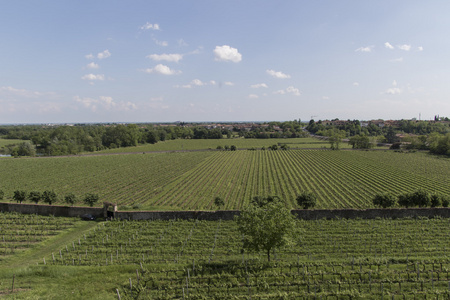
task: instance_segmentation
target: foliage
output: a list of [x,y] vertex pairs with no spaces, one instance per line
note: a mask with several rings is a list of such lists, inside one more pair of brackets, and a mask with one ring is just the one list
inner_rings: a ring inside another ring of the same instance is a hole
[[64,199],[66,203],[72,205],[72,207],[77,200],[77,198],[75,194],[71,193],[64,195]]
[[356,135],[349,138],[349,145],[352,145],[352,148],[357,149],[368,149],[373,148],[373,144],[371,143],[369,138],[368,136],[360,135]]
[[231,145],[230,147],[230,151],[236,151],[237,149],[235,145]]
[[99,201],[99,195],[97,194],[91,193],[87,193],[89,194],[86,194],[83,200],[84,203],[92,207],[93,205]]
[[22,190],[15,190],[14,193],[13,198],[17,203],[21,203],[26,200],[26,195],[27,195],[26,191]]
[[262,251],[266,251],[268,261],[270,261],[270,252],[274,249],[284,246],[289,243],[291,234],[292,236],[295,226],[295,219],[289,209],[285,208],[284,204],[280,201],[272,201],[274,202],[269,202],[263,206],[251,205],[242,210],[240,215],[237,219],[237,223],[239,231],[243,236],[243,248],[248,250],[257,252]]
[[38,191],[31,191],[28,195],[28,199],[32,202],[34,202],[35,204],[39,204],[38,203],[42,198],[42,196],[40,192]]
[[387,193],[383,193],[385,194],[376,194],[373,199],[372,201],[375,206],[380,206],[384,208],[395,206],[397,201],[396,197],[391,194]]
[[0,190],[0,200],[3,200],[4,196],[4,191],[2,190]]
[[312,208],[316,205],[317,199],[316,195],[313,193],[309,191],[304,191],[296,197],[296,201],[298,205],[304,209],[307,209]]
[[275,195],[273,196],[270,195],[266,197],[260,196],[255,196],[251,199],[250,203],[258,207],[263,207],[268,204],[271,203],[275,202],[279,202],[282,200],[277,196]]
[[52,190],[45,190],[42,194],[42,198],[43,202],[48,203],[50,206],[53,203],[58,201],[58,198],[56,192]]
[[225,203],[223,199],[221,197],[217,196],[218,197],[215,197],[214,201],[215,207],[216,205],[219,209],[220,208],[225,205]]

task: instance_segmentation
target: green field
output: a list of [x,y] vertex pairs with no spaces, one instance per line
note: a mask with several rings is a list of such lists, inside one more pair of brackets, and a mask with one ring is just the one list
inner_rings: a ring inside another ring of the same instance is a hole
[[[358,299],[449,299],[450,261],[448,254],[450,246],[450,224],[448,219],[429,219],[324,220],[308,221],[297,221],[296,232],[291,244],[275,252],[272,261],[268,264],[264,253],[242,253],[241,238],[234,221],[138,221],[84,222],[73,220],[72,232],[63,231],[51,238],[51,243],[43,241],[34,244],[24,252],[11,254],[0,263],[0,295],[7,299],[117,299],[117,289],[123,299]],[[29,217],[12,214],[0,214],[1,223],[13,224],[17,230],[24,231],[33,224],[54,222],[67,223],[66,218]],[[15,245],[18,241],[12,241],[13,232],[4,233],[6,240]],[[11,294],[13,274],[15,278],[15,292]]]
[[292,150],[279,151],[260,150],[172,152],[141,154],[29,158],[0,158],[0,189],[5,192],[5,201],[11,201],[15,189],[44,191],[52,188],[61,197],[68,193],[74,193],[81,198],[87,193],[96,193],[100,195],[100,200],[118,203],[120,208],[161,209],[214,209],[213,200],[217,195],[225,199],[225,209],[239,209],[255,196],[277,195],[284,199],[288,207],[295,207],[295,198],[302,190],[310,190],[317,194],[318,198],[317,208],[372,208],[371,200],[376,193],[390,192],[396,195],[406,192],[413,192],[420,188],[432,193],[450,194],[450,159],[429,155],[425,153],[405,153],[389,151],[360,151]]
[[[293,149],[295,148],[304,149],[330,148],[330,144],[326,141],[321,140],[314,138],[265,139],[255,139],[233,138],[231,139],[183,139],[169,140],[153,144],[149,144],[133,147],[110,149],[97,152],[100,153],[112,153],[135,152],[164,151],[202,150],[211,149],[215,149],[219,146],[224,147],[234,145],[239,149],[255,148],[260,149],[263,147],[268,148],[269,146],[286,144]],[[342,149],[350,149],[351,146],[344,142],[340,145]]]

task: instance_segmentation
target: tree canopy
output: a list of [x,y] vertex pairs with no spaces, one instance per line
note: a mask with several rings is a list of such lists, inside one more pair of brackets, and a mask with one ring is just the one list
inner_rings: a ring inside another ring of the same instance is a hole
[[242,210],[240,215],[237,219],[238,228],[243,236],[243,248],[248,250],[257,252],[262,251],[266,252],[268,261],[270,261],[270,254],[272,250],[283,246],[290,242],[291,238],[295,229],[295,218],[291,213],[289,209],[287,209],[281,201],[271,201],[262,206],[251,204]]

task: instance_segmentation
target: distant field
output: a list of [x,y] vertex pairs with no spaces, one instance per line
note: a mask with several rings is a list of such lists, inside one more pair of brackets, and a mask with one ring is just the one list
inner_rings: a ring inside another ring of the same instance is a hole
[[5,193],[6,202],[11,200],[14,190],[23,189],[27,191],[53,189],[61,196],[70,192],[74,193],[80,197],[89,192],[98,193],[102,201],[110,201],[129,208],[150,209],[214,209],[213,200],[217,195],[225,200],[225,209],[239,209],[255,195],[277,195],[286,200],[288,206],[295,206],[294,200],[297,194],[304,190],[314,191],[318,197],[317,208],[365,208],[372,207],[371,200],[376,193],[389,192],[396,194],[415,191],[419,188],[450,195],[450,158],[440,158],[423,153],[403,153],[388,151],[334,151],[318,150],[261,151],[210,151],[171,153],[164,153],[70,157],[0,159],[0,187]]
[[13,144],[17,144],[25,142],[24,140],[14,139],[4,139],[0,138],[0,148],[1,148],[7,145]]
[[[150,144],[134,147],[119,148],[106,150],[97,152],[95,153],[111,153],[134,152],[161,151],[201,150],[202,149],[215,149],[219,146],[229,146],[234,145],[238,148],[244,149],[253,148],[257,148],[259,149],[263,147],[267,148],[275,144],[286,144],[292,148],[329,148],[330,146],[328,142],[313,138],[274,139],[254,139],[234,138],[232,139],[184,139],[170,140],[154,144]],[[352,147],[344,142],[340,144],[343,149],[348,149]]]

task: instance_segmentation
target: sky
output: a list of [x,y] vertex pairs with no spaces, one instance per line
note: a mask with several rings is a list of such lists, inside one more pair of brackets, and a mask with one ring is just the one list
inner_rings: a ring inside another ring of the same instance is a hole
[[450,1],[400,0],[396,1],[326,0],[306,1],[298,0],[160,1],[69,0],[14,1],[1,0],[0,5],[0,124],[37,123],[138,122],[275,121],[322,119],[432,119],[436,115],[450,117],[450,17]]

